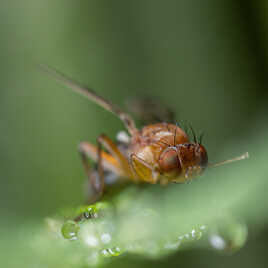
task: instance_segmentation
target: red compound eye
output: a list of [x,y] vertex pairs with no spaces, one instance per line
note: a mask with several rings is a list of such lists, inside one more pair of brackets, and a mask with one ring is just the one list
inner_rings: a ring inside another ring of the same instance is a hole
[[159,161],[160,168],[165,172],[175,171],[175,170],[179,172],[181,171],[180,160],[179,162],[177,151],[173,149],[168,149],[161,153],[161,155]]
[[208,162],[208,158],[206,150],[203,145],[200,144],[199,146],[200,158],[200,166],[204,168],[207,166]]

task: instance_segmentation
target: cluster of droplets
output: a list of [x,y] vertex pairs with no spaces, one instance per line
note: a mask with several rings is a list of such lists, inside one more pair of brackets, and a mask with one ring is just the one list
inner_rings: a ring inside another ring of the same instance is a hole
[[190,244],[191,243],[196,242],[202,238],[206,233],[207,229],[207,226],[205,225],[198,225],[200,226],[193,227],[190,232],[187,232],[178,236],[176,239],[168,241],[164,244],[164,249],[169,251],[178,250],[179,248],[183,248]]
[[121,249],[117,246],[113,246],[113,238],[115,231],[115,227],[112,220],[113,212],[114,214],[113,206],[106,202],[99,202],[93,205],[80,207],[76,212],[78,216],[73,220],[68,220],[62,225],[61,229],[61,233],[64,238],[71,241],[75,240],[79,240],[85,246],[91,249],[92,254],[89,257],[90,260],[95,258],[95,262],[100,256],[107,257],[117,256],[122,253]]
[[[159,216],[155,210],[141,208],[136,210],[131,213],[137,221],[128,220],[127,222],[132,222],[132,225],[122,226],[116,228],[116,217],[114,208],[108,203],[104,202],[100,202],[93,205],[79,208],[78,213],[79,216],[73,220],[68,220],[62,225],[61,232],[62,236],[67,239],[72,241],[77,240],[81,242],[86,248],[90,248],[90,251],[95,259],[99,259],[103,257],[115,257],[125,252],[156,257],[163,256],[184,248],[191,247],[211,247],[217,250],[230,252],[238,249],[244,245],[247,237],[247,227],[242,223],[229,216],[223,217],[213,224],[205,225],[197,225],[193,227],[187,232],[180,234],[173,238],[167,238],[165,233],[158,235],[147,236],[151,231],[148,227],[139,228],[149,219],[155,223]],[[131,232],[132,227],[139,231],[139,237],[136,232]]]
[[199,225],[201,226],[194,227],[189,233],[185,233],[185,234],[179,236],[178,239],[181,243],[186,242],[196,241],[200,239],[201,239],[202,235],[203,236],[207,229],[207,226],[205,225]]
[[201,225],[191,229],[191,231],[183,234],[179,235],[173,239],[169,239],[162,236],[158,237],[154,237],[151,239],[141,239],[134,241],[128,243],[123,247],[126,252],[137,254],[150,256],[152,258],[159,258],[160,256],[164,256],[172,253],[180,249],[182,249],[193,243],[195,243],[202,238],[207,231],[207,227],[205,225]]

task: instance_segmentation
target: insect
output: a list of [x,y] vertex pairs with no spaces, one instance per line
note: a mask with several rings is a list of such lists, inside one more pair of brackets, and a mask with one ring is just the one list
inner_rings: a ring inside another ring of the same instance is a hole
[[[97,146],[87,142],[81,142],[78,149],[81,156],[82,162],[94,193],[93,202],[97,201],[102,195],[105,188],[105,172],[107,171],[123,178],[127,178],[135,183],[145,183],[154,184],[158,183],[165,185],[171,182],[179,183],[183,183],[201,174],[208,167],[213,167],[248,158],[248,152],[238,157],[213,164],[208,163],[208,156],[205,147],[203,146],[201,136],[198,140],[193,130],[193,141],[191,141],[183,129],[177,125],[165,122],[146,125],[142,129],[138,130],[133,119],[129,114],[124,112],[117,106],[100,96],[93,90],[78,83],[52,68],[45,66],[41,66],[44,71],[54,76],[61,83],[86,97],[117,116],[123,123],[130,136],[123,135],[123,146],[119,146],[115,143],[107,136],[103,134],[97,138]],[[89,158],[97,163],[97,173],[92,172],[92,169],[89,163]],[[106,151],[102,150],[103,146]]]

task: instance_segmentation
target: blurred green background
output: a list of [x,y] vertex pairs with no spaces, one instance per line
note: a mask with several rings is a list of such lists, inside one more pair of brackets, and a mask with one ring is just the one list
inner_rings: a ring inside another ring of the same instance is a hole
[[[266,84],[268,55],[268,1],[219,1],[207,0],[155,1],[151,0],[137,1],[34,1],[25,1],[1,1],[0,6],[0,28],[1,34],[0,51],[1,89],[0,94],[1,200],[1,226],[4,239],[0,242],[3,256],[10,258],[19,258],[23,267],[23,243],[17,241],[17,230],[41,221],[46,216],[53,214],[63,207],[80,205],[84,202],[83,187],[85,178],[76,149],[79,142],[83,140],[94,142],[99,134],[105,133],[113,138],[123,127],[119,120],[107,112],[61,86],[48,76],[39,72],[36,65],[42,63],[55,67],[75,79],[94,88],[103,96],[124,108],[124,100],[132,97],[155,96],[173,108],[179,121],[188,120],[195,128],[206,133],[204,142],[211,161],[218,161],[249,151],[254,161],[255,142],[259,142],[259,147],[267,151],[267,115],[268,93]],[[258,225],[262,226],[259,232],[254,232],[254,221],[247,245],[233,256],[225,256],[209,251],[185,251],[159,261],[131,259],[131,265],[126,258],[115,262],[114,266],[133,267],[145,265],[178,267],[184,265],[188,267],[238,267],[264,267],[268,260],[266,256],[268,240],[267,216],[260,215]],[[264,195],[255,203],[256,209],[261,203],[264,207],[267,201]],[[238,164],[242,170],[248,163]]]

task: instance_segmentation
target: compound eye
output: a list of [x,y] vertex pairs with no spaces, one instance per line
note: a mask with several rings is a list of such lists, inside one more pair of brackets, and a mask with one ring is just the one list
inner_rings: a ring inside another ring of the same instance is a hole
[[203,145],[200,145],[199,149],[200,155],[200,163],[201,167],[205,168],[207,166],[208,162],[208,158],[206,150]]
[[168,172],[177,170],[178,172],[181,170],[180,161],[179,161],[177,152],[173,149],[166,149],[160,156],[159,163],[160,167],[164,172]]

